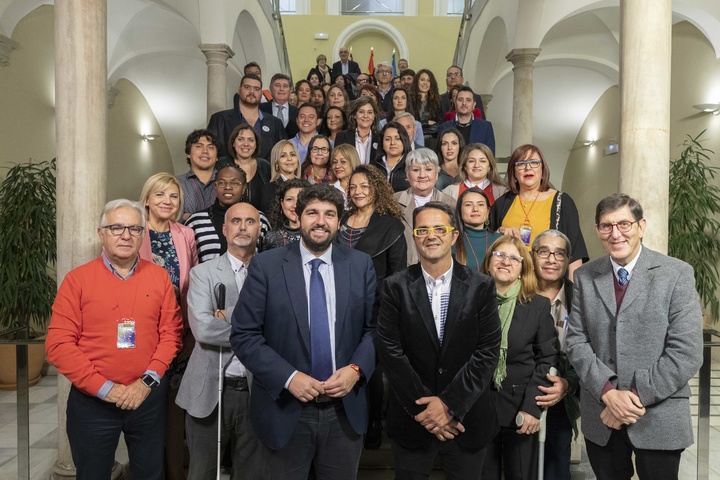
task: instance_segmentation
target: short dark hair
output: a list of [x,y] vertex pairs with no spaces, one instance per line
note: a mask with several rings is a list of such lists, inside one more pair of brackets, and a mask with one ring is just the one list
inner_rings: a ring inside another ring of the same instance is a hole
[[[185,148],[185,153],[190,154],[191,149],[192,145],[198,142],[200,138],[205,137],[209,139],[213,145],[218,146],[218,139],[215,134],[211,131],[207,129],[198,129],[191,132],[186,139]],[[189,165],[190,161],[188,157],[187,162]]]
[[327,202],[335,205],[338,217],[342,217],[344,210],[344,197],[334,185],[325,183],[323,184],[315,184],[308,188],[302,190],[298,196],[295,210],[300,219],[307,205],[313,201]]
[[243,67],[243,73],[245,73],[248,68],[256,67],[257,68],[262,72],[262,71],[258,63],[253,61],[251,62],[250,62]]
[[411,69],[407,69],[400,72],[399,77],[410,75],[414,77],[416,73],[415,72],[415,71]]
[[463,76],[464,78],[463,70],[460,66],[456,65],[451,65],[446,71],[446,72],[453,68],[459,69],[460,71],[461,76]]
[[461,92],[470,92],[474,100],[474,96],[475,94],[471,87],[467,86],[461,86],[457,88],[457,92],[458,96]]
[[421,212],[426,210],[433,209],[439,210],[447,214],[449,218],[450,227],[457,228],[456,216],[453,208],[446,204],[442,202],[436,201],[431,201],[420,207],[415,208],[413,212],[413,229],[416,228],[416,218]]
[[627,195],[622,193],[616,193],[605,197],[598,204],[596,208],[595,221],[596,225],[600,223],[600,218],[604,215],[622,208],[628,206],[636,222],[644,218],[643,209],[639,202]]
[[304,108],[311,108],[317,112],[317,109],[309,102],[303,102],[302,104],[297,106],[298,110],[298,115],[299,113],[299,111]]
[[262,79],[258,76],[254,74],[250,73],[251,74],[246,74],[242,77],[239,85],[240,85],[241,88],[242,86],[246,80],[251,79],[260,82],[262,88]]
[[270,84],[271,85],[277,80],[287,80],[291,87],[292,85],[292,81],[291,83],[290,77],[282,73],[275,73],[271,79]]

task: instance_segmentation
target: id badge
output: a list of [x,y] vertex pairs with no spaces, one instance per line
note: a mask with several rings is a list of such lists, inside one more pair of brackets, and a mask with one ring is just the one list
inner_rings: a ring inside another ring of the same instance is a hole
[[524,243],[526,245],[530,245],[530,240],[532,231],[532,227],[528,225],[519,226],[520,238]]
[[117,349],[124,349],[135,348],[135,321],[130,319],[123,319],[117,322]]

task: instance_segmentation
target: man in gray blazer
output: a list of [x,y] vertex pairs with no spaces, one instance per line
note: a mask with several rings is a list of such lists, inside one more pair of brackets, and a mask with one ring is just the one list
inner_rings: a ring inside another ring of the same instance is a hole
[[[233,468],[232,479],[261,479],[259,443],[250,424],[248,377],[249,373],[233,354],[230,345],[230,319],[240,291],[247,275],[247,270],[261,230],[259,212],[249,203],[237,203],[227,210],[223,227],[228,246],[227,252],[216,259],[200,264],[191,270],[188,297],[189,323],[196,341],[175,402],[187,411],[186,428],[190,459],[188,475],[189,480],[216,479],[219,369],[223,369],[222,414],[223,429],[221,439],[222,451],[231,440]],[[219,293],[224,286],[225,292],[224,304]]]
[[596,209],[596,231],[609,257],[604,257],[579,268],[574,275],[574,291],[567,338],[567,353],[580,378],[582,430],[585,436],[588,456],[598,480],[628,480],[634,475],[632,453],[640,480],[677,479],[682,451],[693,443],[688,382],[697,372],[702,362],[702,322],[699,298],[695,288],[692,266],[644,247],[641,242],[646,226],[642,208],[637,201],[624,194],[613,194],[601,200]]

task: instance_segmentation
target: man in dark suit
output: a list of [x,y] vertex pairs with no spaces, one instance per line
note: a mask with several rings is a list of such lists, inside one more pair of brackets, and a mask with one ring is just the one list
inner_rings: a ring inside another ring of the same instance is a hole
[[340,61],[335,62],[332,67],[332,71],[336,75],[340,74],[345,75],[351,74],[350,78],[354,81],[361,72],[360,68],[357,62],[349,60],[349,51],[347,47],[341,47],[339,51]]
[[691,421],[689,380],[696,374],[702,363],[702,314],[691,265],[641,246],[646,224],[640,204],[629,196],[617,193],[602,199],[596,209],[596,231],[608,255],[575,270],[573,300],[567,339],[567,353],[580,378],[582,427],[590,462],[598,480],[629,480],[634,474],[632,455],[640,480],[677,479],[682,451],[693,443],[693,429]]
[[[441,109],[443,114],[444,114],[453,110],[450,95],[450,88],[454,86],[463,86],[465,81],[464,82],[463,72],[461,68],[455,65],[449,67],[446,73],[446,84],[448,91],[440,95]],[[474,93],[474,99],[476,103],[476,107],[480,110],[482,119],[486,118],[482,101],[480,95]]]
[[241,80],[237,95],[234,99],[234,108],[221,111],[212,115],[208,124],[208,129],[216,135],[220,143],[218,150],[222,156],[229,155],[227,143],[234,128],[239,125],[245,123],[251,125],[260,138],[257,155],[258,157],[268,159],[273,146],[281,139],[286,139],[287,135],[283,124],[279,119],[272,115],[263,114],[259,109],[262,95],[262,80],[256,75],[251,73],[243,76]]
[[444,130],[450,128],[457,128],[463,136],[466,143],[481,143],[487,145],[495,155],[495,141],[493,128],[491,122],[483,119],[474,118],[473,111],[476,105],[474,98],[474,93],[470,87],[461,87],[458,91],[456,98],[456,107],[457,113],[455,119],[443,123],[438,126],[438,135]]
[[387,418],[389,432],[392,437],[397,479],[426,479],[438,454],[442,457],[446,475],[450,478],[480,479],[485,453],[485,446],[495,435],[498,427],[492,396],[487,394],[498,359],[501,334],[494,283],[492,279],[453,261],[450,249],[458,238],[454,209],[440,202],[430,202],[414,211],[414,241],[421,262],[385,280],[378,323],[377,348],[381,365],[389,381],[390,394]]
[[313,463],[318,478],[343,480],[356,477],[362,446],[362,438],[368,423],[367,398],[364,385],[375,369],[375,349],[376,281],[371,258],[366,254],[333,243],[345,200],[333,185],[319,184],[305,190],[298,197],[296,209],[300,222],[301,241],[282,248],[270,250],[254,257],[232,318],[231,344],[236,355],[254,376],[251,399],[251,421],[262,446],[263,469],[266,479],[305,480]]
[[270,91],[272,95],[272,101],[261,103],[259,107],[260,111],[275,116],[282,121],[288,138],[293,138],[298,132],[297,122],[298,108],[289,103],[291,88],[290,78],[286,74],[278,73],[272,77],[270,85]]

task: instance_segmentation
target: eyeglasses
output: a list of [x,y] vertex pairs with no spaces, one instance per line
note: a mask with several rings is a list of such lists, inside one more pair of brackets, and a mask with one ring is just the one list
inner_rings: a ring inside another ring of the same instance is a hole
[[245,184],[241,182],[236,180],[231,181],[219,180],[218,180],[214,183],[220,188],[225,188],[229,186],[233,189],[239,188]]
[[392,73],[392,71],[386,70],[379,70],[377,73],[380,75],[391,75]]
[[109,232],[114,236],[121,236],[127,228],[131,236],[136,237],[141,236],[144,232],[144,227],[139,225],[134,225],[126,226],[118,224],[113,224],[111,225],[101,226],[101,228],[111,231]]
[[329,148],[327,147],[312,147],[311,150],[312,153],[321,153],[325,154],[329,152]]
[[509,255],[504,252],[497,251],[493,251],[491,255],[499,261],[503,262],[508,261],[511,265],[516,266],[520,265],[523,259],[522,257],[517,256],[513,255]]
[[452,72],[454,73],[447,73],[447,77],[450,78],[456,78],[461,76],[461,73],[457,72]]
[[622,233],[627,233],[632,229],[632,225],[638,222],[637,220],[632,222],[628,221],[624,221],[613,223],[601,223],[596,225],[598,232],[602,234],[609,234],[613,231],[613,227],[617,227],[618,231]]
[[427,237],[431,232],[437,236],[444,236],[451,232],[455,230],[455,228],[450,226],[438,226],[434,227],[425,227],[417,228],[413,230],[413,235],[417,237]]
[[542,161],[539,159],[530,159],[532,160],[522,161],[517,161],[515,164],[515,168],[519,169],[523,169],[528,166],[532,169],[537,169],[542,165]]
[[553,255],[556,261],[563,262],[567,257],[567,253],[563,250],[559,250],[552,252],[546,249],[541,249],[539,250],[534,250],[533,253],[538,257],[542,259],[546,259]]
[[369,80],[365,78],[360,78],[355,81],[359,84],[369,83]]

